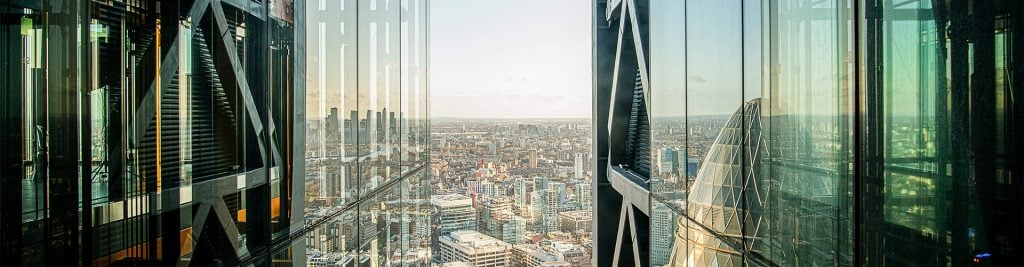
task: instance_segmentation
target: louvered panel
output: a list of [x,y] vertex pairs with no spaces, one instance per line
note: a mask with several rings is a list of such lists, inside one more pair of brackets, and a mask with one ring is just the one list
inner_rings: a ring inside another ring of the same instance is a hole
[[191,96],[193,106],[192,110],[193,166],[193,176],[197,181],[234,173],[236,162],[233,151],[235,134],[233,130],[236,125],[231,103],[225,92],[219,76],[214,65],[213,52],[208,44],[208,40],[203,31],[196,31],[193,40],[195,51],[193,55],[194,73]]
[[[162,94],[160,101],[160,124],[160,143],[161,187],[176,186],[180,172],[180,141],[178,93],[179,91],[178,76],[169,77],[167,89]],[[157,148],[157,120],[150,121],[146,131],[142,138],[142,144],[140,156],[143,177],[157,177],[157,171]],[[146,188],[155,190],[157,179],[146,179]]]
[[640,73],[638,70],[635,78],[626,140],[627,154],[631,158],[629,169],[645,177],[650,177],[650,129],[648,116],[646,108],[646,102],[642,85]]

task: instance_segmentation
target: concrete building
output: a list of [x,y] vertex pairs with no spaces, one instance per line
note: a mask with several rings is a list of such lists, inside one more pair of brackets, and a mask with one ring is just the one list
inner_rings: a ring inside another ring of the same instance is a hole
[[593,212],[590,210],[578,210],[574,211],[559,212],[560,230],[566,232],[573,233],[581,231],[586,232],[591,231],[592,216]]
[[511,262],[512,246],[504,241],[482,234],[476,231],[464,230],[451,232],[447,235],[440,237],[439,242],[438,258],[443,262],[454,262],[461,261],[479,267],[498,267],[511,266]]
[[549,246],[541,246],[534,244],[518,244],[513,247],[512,265],[518,267],[532,267],[547,266],[544,264],[551,264],[564,262],[564,255]]
[[431,197],[432,213],[432,219],[434,228],[431,232],[431,246],[435,251],[439,248],[438,245],[439,238],[452,232],[462,230],[477,230],[477,224],[476,215],[472,199],[464,195],[456,194],[451,194],[447,195],[435,195]]

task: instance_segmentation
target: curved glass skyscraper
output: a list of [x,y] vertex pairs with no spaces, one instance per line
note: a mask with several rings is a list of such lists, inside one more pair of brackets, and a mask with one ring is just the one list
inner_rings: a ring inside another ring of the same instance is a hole
[[[687,214],[698,223],[679,225],[687,228],[684,235],[677,235],[676,244],[700,244],[689,251],[681,250],[679,245],[674,252],[673,262],[699,265],[742,266],[741,254],[723,242],[742,244],[744,235],[756,236],[763,217],[763,201],[769,194],[761,183],[761,173],[754,169],[743,169],[761,165],[759,149],[764,149],[764,143],[761,139],[760,99],[755,99],[746,103],[729,118],[711,145],[700,169],[695,178],[686,202]],[[749,146],[744,145],[748,140],[757,145]]]

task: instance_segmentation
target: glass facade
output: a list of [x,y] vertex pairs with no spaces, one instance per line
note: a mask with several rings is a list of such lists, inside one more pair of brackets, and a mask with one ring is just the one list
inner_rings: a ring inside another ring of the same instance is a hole
[[283,264],[299,266],[351,260],[352,265],[423,265],[429,261],[429,210],[426,206],[428,124],[426,54],[426,0],[358,1],[308,0],[182,0],[160,1],[126,0],[9,0],[0,2],[0,84],[0,117],[9,128],[0,135],[0,145],[5,146],[0,169],[0,249],[6,265],[38,265],[206,265]]
[[293,246],[290,254],[297,262],[305,253],[305,264],[323,266],[417,266],[429,264],[430,245],[428,172],[423,170],[427,165],[428,114],[427,105],[427,0],[355,1],[316,0],[306,2],[306,113],[305,188],[305,224],[314,228],[306,234],[306,242],[302,252]]
[[[603,249],[599,236],[596,250],[616,253],[615,259],[635,260],[655,266],[825,265],[910,266],[1014,265],[1023,261],[1024,187],[1018,178],[1022,164],[1021,120],[1024,88],[1013,81],[1020,76],[1023,13],[1020,1],[875,1],[871,0],[801,1],[705,1],[624,0],[602,1],[595,11],[595,116],[608,118],[607,144],[600,144],[600,130],[595,153],[608,150],[607,179],[612,180],[623,165],[614,162],[617,144],[616,127],[633,127],[632,121],[615,124],[622,84],[615,79],[633,79],[634,73],[622,69],[640,68],[639,75],[650,74],[643,88],[650,104],[651,158],[657,166],[639,185],[650,187],[650,204],[635,200],[629,191],[616,187],[617,194],[597,195],[597,202],[623,200],[646,212],[633,218],[650,221],[649,228],[631,229],[631,221],[624,226],[640,244],[631,250]],[[628,250],[639,251],[640,259],[629,258]],[[603,33],[619,37],[602,39]]]

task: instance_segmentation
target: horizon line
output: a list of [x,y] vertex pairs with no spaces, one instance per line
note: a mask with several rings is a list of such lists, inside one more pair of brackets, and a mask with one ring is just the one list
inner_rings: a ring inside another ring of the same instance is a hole
[[589,119],[592,117],[466,117],[444,116],[431,116],[430,119],[512,119],[519,120],[536,119],[540,120],[541,119]]

